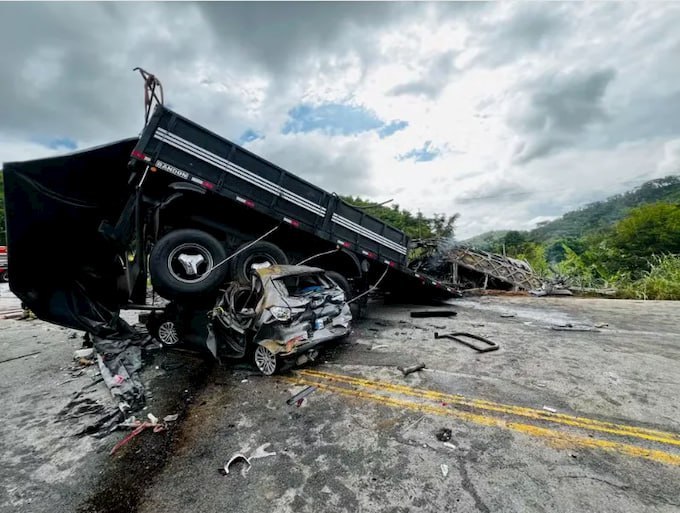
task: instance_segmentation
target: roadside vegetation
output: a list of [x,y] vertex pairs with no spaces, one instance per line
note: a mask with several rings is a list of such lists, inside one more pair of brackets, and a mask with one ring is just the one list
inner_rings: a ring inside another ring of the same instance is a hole
[[680,299],[680,176],[671,176],[648,182],[634,190],[588,206],[526,232],[517,231],[495,232],[475,238],[472,245],[479,248],[527,260],[540,275],[548,279],[563,277],[572,286],[586,288],[615,288],[618,297],[645,299]]
[[431,217],[425,217],[420,212],[413,214],[395,204],[389,206],[377,204],[359,197],[343,196],[342,199],[351,204],[403,231],[412,239],[426,239],[438,237],[445,238],[453,238],[455,223],[460,214],[448,216],[444,214],[435,214]]

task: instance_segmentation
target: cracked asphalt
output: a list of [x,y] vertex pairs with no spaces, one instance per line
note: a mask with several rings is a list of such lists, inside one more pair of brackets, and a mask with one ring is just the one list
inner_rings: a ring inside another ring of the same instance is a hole
[[[680,504],[680,329],[677,325],[680,303],[564,298],[488,297],[452,301],[458,317],[411,319],[408,312],[419,307],[374,305],[349,339],[329,346],[315,363],[274,378],[261,377],[246,364],[206,366],[190,356],[159,353],[149,365],[149,383],[157,416],[181,409],[181,420],[166,434],[145,433],[115,458],[106,454],[122,433],[99,440],[88,438],[70,439],[67,427],[50,419],[69,397],[48,376],[70,359],[75,340],[68,339],[68,332],[39,322],[2,321],[0,347],[7,354],[21,336],[27,352],[38,339],[47,355],[4,363],[0,388],[10,400],[0,424],[0,442],[12,465],[0,479],[0,511],[164,511],[305,512],[508,511],[632,511],[677,512]],[[480,354],[451,340],[434,340],[433,332],[470,331],[500,343],[499,351]],[[226,477],[218,471],[235,452],[248,456],[263,445],[276,455],[254,459],[248,473],[240,463]],[[285,400],[308,385],[316,388],[301,404],[287,405]],[[423,362],[427,369],[405,377],[395,368]],[[189,357],[188,370],[156,365],[164,357],[178,363]],[[551,326],[560,324],[575,328],[601,326],[594,331],[554,331]],[[443,427],[452,430],[451,441],[444,443],[434,435]],[[126,495],[136,475],[144,484]],[[48,467],[58,454],[57,472]],[[37,374],[46,381],[41,385],[30,376]]]

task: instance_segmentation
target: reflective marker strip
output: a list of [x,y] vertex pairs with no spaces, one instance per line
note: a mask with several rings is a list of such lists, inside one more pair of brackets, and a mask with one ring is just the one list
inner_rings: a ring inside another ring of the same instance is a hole
[[238,200],[241,204],[242,203],[251,208],[255,206],[255,205],[254,201],[238,196],[236,198],[237,202]]
[[257,186],[271,193],[281,197],[318,215],[321,217],[325,216],[326,209],[318,205],[251,172],[196,145],[159,127],[154,137],[200,159],[233,175]]
[[134,150],[133,150],[131,154],[131,156],[135,157],[135,158],[143,160],[147,162],[151,161],[151,158],[138,151]]
[[346,218],[334,213],[332,216],[332,221],[351,230],[375,241],[401,254],[407,254],[407,248],[398,244],[355,223]]

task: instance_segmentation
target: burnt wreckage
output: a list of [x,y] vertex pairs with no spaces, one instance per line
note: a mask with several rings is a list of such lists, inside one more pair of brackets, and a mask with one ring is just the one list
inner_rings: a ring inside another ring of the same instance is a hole
[[[151,316],[154,331],[175,337],[217,351],[216,332],[229,325],[218,308],[241,318],[248,312],[224,308],[244,294],[234,283],[251,286],[252,269],[266,263],[283,275],[289,272],[311,273],[319,279],[317,293],[325,293],[326,308],[341,309],[337,316],[311,308],[313,329],[320,318],[330,318],[333,327],[349,321],[336,290],[338,286],[356,311],[365,307],[367,292],[379,283],[381,291],[450,298],[457,291],[449,284],[408,267],[408,253],[412,246],[409,236],[373,216],[163,106],[158,80],[143,71],[146,89],[146,124],[140,136],[61,156],[4,165],[11,290],[41,319],[104,337],[128,336],[131,330],[119,317],[120,309],[160,309],[147,303],[147,283],[149,276],[155,292],[171,302],[164,311]],[[302,300],[314,303],[319,298],[288,290],[288,296],[273,285],[291,305]],[[255,274],[262,283],[262,300],[273,295],[265,281],[278,282],[261,269]],[[290,263],[309,263],[326,273],[284,269]],[[257,334],[270,327],[263,311],[252,321]],[[305,329],[291,338],[307,336],[312,343],[317,336]],[[238,344],[231,340],[222,345],[237,353]],[[280,334],[270,340],[281,341],[287,334]],[[259,343],[273,352],[279,347]],[[326,324],[317,331],[330,330]]]

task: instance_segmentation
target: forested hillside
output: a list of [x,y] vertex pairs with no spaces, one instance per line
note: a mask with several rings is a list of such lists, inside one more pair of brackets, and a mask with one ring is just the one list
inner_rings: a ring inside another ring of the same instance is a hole
[[580,237],[594,230],[609,226],[627,215],[631,209],[639,206],[660,201],[667,202],[680,202],[680,176],[667,176],[667,177],[649,181],[630,191],[610,197],[605,200],[592,203],[580,209],[566,213],[562,217],[538,227],[529,232],[529,238],[538,241],[546,241],[557,238],[570,237]]
[[[604,200],[589,204],[579,209],[566,213],[561,217],[552,221],[542,223],[534,229],[529,231],[512,232],[509,238],[514,239],[520,238],[537,242],[546,242],[563,239],[579,238],[591,232],[610,226],[617,221],[622,219],[634,208],[646,204],[658,202],[680,202],[680,176],[672,175],[666,177],[649,181],[628,192],[612,196]],[[464,241],[465,244],[481,249],[494,251],[502,248],[502,244],[509,231],[504,230],[486,232]]]

